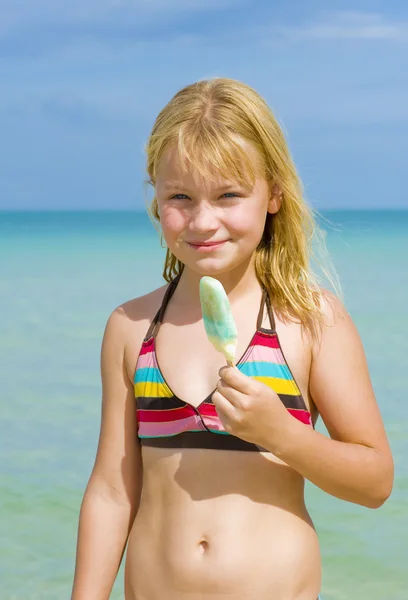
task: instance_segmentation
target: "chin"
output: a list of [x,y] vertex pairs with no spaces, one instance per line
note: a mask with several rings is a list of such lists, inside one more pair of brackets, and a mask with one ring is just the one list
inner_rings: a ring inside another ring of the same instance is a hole
[[184,262],[185,266],[190,270],[195,272],[201,276],[209,276],[216,277],[225,273],[228,273],[240,267],[241,265],[246,264],[246,261],[229,261],[211,258],[206,258],[194,262],[192,261]]

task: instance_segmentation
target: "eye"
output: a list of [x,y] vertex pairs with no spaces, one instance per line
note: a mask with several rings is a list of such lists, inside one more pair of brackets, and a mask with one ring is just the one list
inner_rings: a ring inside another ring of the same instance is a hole
[[184,194],[176,194],[172,196],[171,195],[171,199],[184,199],[188,198],[188,196]]
[[[189,198],[190,197],[185,194],[179,193],[180,194],[175,194],[170,197],[170,199],[180,200],[184,200]],[[231,199],[232,198],[239,197],[239,194],[234,192],[227,192],[222,195],[221,198]]]
[[233,201],[237,200],[240,198],[242,198],[242,193],[236,192],[226,192],[220,196],[220,201],[229,201],[227,200]]

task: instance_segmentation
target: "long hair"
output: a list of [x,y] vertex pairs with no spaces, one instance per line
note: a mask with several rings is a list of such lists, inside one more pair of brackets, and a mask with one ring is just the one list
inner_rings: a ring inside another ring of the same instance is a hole
[[[262,238],[255,252],[255,271],[260,283],[268,292],[274,307],[283,317],[298,319],[312,333],[316,332],[316,324],[322,322],[322,294],[318,279],[311,267],[311,259],[316,260],[316,249],[319,256],[317,262],[334,290],[339,289],[337,277],[326,250],[323,232],[318,225],[314,212],[304,198],[302,185],[291,157],[285,137],[271,109],[260,95],[244,83],[226,78],[216,78],[196,82],[181,89],[160,112],[155,122],[146,146],[148,181],[154,188],[159,164],[164,152],[171,146],[176,147],[181,164],[186,164],[208,178],[216,174],[243,184],[254,183],[256,176],[262,174],[272,185],[277,185],[282,194],[282,205],[275,215],[268,214]],[[184,264],[167,248],[163,277],[169,282],[182,272]],[[159,225],[158,200],[154,197],[148,211],[155,225]],[[254,164],[242,142],[250,143],[260,159]]]

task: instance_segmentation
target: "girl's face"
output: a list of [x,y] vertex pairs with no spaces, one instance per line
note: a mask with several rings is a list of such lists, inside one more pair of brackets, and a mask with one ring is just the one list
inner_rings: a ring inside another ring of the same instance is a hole
[[[280,196],[269,184],[266,179],[257,178],[253,187],[247,188],[233,181],[226,180],[221,177],[207,181],[200,173],[189,172],[181,166],[175,149],[169,149],[164,154],[159,166],[155,187],[161,226],[164,238],[170,251],[185,265],[201,275],[218,275],[249,264],[263,234],[267,212],[276,213],[280,205]],[[248,145],[248,152],[253,154],[256,160],[255,150]]]

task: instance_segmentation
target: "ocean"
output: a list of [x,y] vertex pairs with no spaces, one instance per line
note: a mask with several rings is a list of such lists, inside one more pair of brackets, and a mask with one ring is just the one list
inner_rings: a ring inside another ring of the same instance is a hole
[[[1,483],[0,600],[69,599],[73,575],[79,506],[94,460],[99,428],[101,390],[99,364],[101,340],[108,315],[119,304],[161,285],[164,251],[153,227],[144,212],[0,212],[0,279]],[[372,510],[337,500],[308,483],[306,492],[308,508],[318,531],[323,554],[323,600],[408,600],[407,558],[408,502],[408,403],[405,399],[408,339],[408,211],[324,212],[328,247],[341,280],[345,303],[362,337],[376,393],[396,462],[394,493],[381,509]],[[111,596],[112,600],[123,599],[123,565]],[[316,429],[325,431],[321,421]]]

